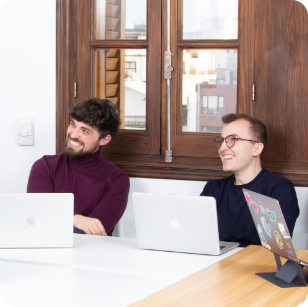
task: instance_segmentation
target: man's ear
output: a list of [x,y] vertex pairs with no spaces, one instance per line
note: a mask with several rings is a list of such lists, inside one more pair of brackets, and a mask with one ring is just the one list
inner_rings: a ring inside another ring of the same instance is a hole
[[262,143],[256,143],[255,146],[253,154],[253,156],[260,156],[264,148],[264,144]]
[[99,141],[99,145],[102,146],[106,145],[110,142],[112,137],[110,137],[112,136],[108,134],[107,136],[103,138]]

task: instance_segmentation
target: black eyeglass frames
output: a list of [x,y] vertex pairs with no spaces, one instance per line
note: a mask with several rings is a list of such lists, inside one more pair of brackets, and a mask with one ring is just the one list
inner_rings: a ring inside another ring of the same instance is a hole
[[236,137],[233,135],[229,135],[225,138],[221,137],[222,136],[217,136],[214,140],[214,142],[218,150],[222,145],[225,140],[227,147],[229,147],[230,148],[234,146],[236,140],[241,140],[248,141],[252,142],[259,143],[258,141],[246,139]]

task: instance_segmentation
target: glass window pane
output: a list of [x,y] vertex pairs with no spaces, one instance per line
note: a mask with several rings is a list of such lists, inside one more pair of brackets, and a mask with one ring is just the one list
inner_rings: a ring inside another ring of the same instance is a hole
[[[236,113],[237,101],[237,65],[238,57],[237,50],[231,49],[226,50],[222,49],[217,50],[213,49],[200,49],[193,52],[192,54],[190,50],[182,50],[183,61],[182,80],[183,87],[182,90],[182,113],[183,111],[182,131],[215,133],[220,132],[222,128],[222,124],[221,117],[226,114],[231,113]],[[191,67],[195,67],[194,71],[187,69]]]
[[215,39],[238,39],[238,0],[183,0],[183,39],[200,39],[204,40]]
[[147,0],[96,0],[96,8],[95,38],[99,40],[119,40],[123,39],[140,40],[146,39],[147,11]]
[[215,109],[216,111],[217,107],[217,98],[219,97],[215,96],[208,96],[209,98],[209,108],[211,109]]
[[207,108],[208,106],[208,99],[207,98],[209,97],[205,96],[202,96],[203,100],[203,108]]
[[108,99],[117,105],[120,112],[122,124],[121,129],[145,130],[146,126],[146,49],[99,49],[95,51],[95,89],[96,97]]
[[223,98],[225,97],[219,97],[219,108],[222,109],[223,109],[223,105],[224,99]]

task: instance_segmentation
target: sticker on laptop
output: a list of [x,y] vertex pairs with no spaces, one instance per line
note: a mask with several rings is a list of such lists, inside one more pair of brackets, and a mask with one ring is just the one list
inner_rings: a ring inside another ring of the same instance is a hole
[[252,201],[251,204],[254,209],[258,215],[258,207],[256,202]]
[[290,257],[295,258],[295,256],[293,252],[287,249],[287,252]]
[[284,225],[280,223],[277,223],[279,228],[282,235],[285,239],[290,239],[290,237],[285,230]]
[[271,237],[271,230],[269,222],[266,220],[264,216],[261,217],[261,222],[264,229],[268,236]]
[[245,197],[249,205],[250,203],[251,205],[251,199],[250,195],[246,192],[244,192]]
[[275,224],[276,222],[276,217],[275,212],[269,210],[271,209],[267,208],[266,209],[267,215],[270,216],[271,222],[272,220]]
[[283,249],[283,243],[281,238],[278,232],[277,231],[273,232],[275,233],[275,235],[277,246],[281,249]]
[[258,205],[260,209],[262,214],[265,214],[265,211],[261,202],[259,200]]
[[269,244],[261,242],[263,246],[269,250],[271,250],[271,248]]
[[262,246],[264,242],[266,245],[267,242],[263,233],[261,226],[258,224],[258,228],[257,226],[259,235],[259,237],[260,235]]
[[292,247],[291,244],[288,242],[287,241],[287,246],[291,251]]
[[[288,250],[287,248],[288,257],[293,260],[296,261],[297,261],[297,257],[296,256],[292,250]],[[289,246],[288,242],[287,245]]]

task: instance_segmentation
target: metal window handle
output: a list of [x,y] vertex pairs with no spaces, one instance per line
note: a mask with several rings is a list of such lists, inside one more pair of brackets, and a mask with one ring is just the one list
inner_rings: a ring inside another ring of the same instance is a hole
[[172,53],[169,51],[165,51],[164,58],[164,79],[170,80],[172,78],[171,73],[173,71],[173,67],[171,65],[171,59]]

